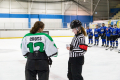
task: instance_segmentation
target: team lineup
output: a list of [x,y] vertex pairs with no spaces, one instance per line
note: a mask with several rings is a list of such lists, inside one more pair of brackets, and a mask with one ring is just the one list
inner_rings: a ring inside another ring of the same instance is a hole
[[[99,41],[102,40],[102,45],[100,46],[105,47],[106,47],[106,50],[110,49],[111,50],[119,48],[118,47],[118,39],[120,36],[120,28],[117,28],[117,27],[116,23],[113,28],[110,23],[109,25],[108,23],[108,27],[106,27],[104,23],[102,23],[102,27],[99,27],[97,24],[96,27],[94,30],[94,33],[92,30],[92,28],[91,30],[88,26],[86,31],[87,33],[89,42],[88,45],[92,45],[93,43],[93,35],[94,37],[94,46],[98,46],[99,45]],[[101,39],[98,38],[102,37],[101,38]],[[120,51],[118,51],[119,52],[120,54]]]

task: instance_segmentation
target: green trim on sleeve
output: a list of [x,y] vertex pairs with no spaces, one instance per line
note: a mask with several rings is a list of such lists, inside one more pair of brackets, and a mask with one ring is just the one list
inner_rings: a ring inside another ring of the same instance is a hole
[[53,45],[57,48],[56,44]]
[[58,56],[58,53],[57,51],[57,55],[53,56],[56,57]]

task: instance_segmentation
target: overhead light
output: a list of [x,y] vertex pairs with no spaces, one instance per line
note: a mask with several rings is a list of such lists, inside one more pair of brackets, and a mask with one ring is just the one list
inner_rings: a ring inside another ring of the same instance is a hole
[[86,2],[86,0],[83,1]]

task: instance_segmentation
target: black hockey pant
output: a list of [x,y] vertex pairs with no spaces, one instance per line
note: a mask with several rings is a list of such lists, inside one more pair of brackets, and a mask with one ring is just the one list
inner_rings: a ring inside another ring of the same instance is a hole
[[37,77],[36,77],[38,74],[38,80],[48,80],[49,76],[49,66],[48,59],[46,58],[48,58],[45,53],[45,52],[42,53],[38,51],[34,51],[34,53],[28,53],[27,56],[27,58],[28,56],[26,65],[25,74],[26,80],[37,80]]
[[47,70],[41,70],[43,71],[39,70],[32,70],[26,69],[25,72],[26,80],[37,80],[36,74],[37,75],[38,73],[38,80],[50,80],[48,79],[49,77],[49,71]]

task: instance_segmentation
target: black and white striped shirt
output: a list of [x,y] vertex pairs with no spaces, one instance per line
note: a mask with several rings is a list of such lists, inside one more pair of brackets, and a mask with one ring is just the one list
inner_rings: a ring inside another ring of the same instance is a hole
[[72,50],[70,50],[69,55],[69,57],[75,57],[84,56],[84,55],[86,51],[81,49],[80,49],[79,45],[81,44],[85,44],[85,36],[81,33],[78,35],[73,37],[71,44],[72,46]]

